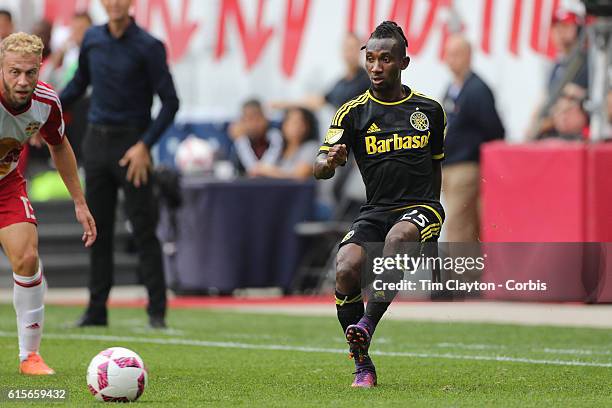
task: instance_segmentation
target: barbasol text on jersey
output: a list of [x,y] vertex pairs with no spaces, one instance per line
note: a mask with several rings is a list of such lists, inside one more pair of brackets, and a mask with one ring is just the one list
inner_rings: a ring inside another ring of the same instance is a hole
[[401,150],[423,148],[429,144],[430,132],[426,133],[428,134],[400,136],[397,133],[393,134],[393,138],[378,138],[375,136],[366,136],[365,139],[366,151],[368,155],[384,153]]

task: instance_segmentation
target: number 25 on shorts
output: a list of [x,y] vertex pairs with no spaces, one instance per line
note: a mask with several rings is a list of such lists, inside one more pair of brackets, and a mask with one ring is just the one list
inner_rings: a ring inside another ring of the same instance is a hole
[[414,210],[409,213],[405,214],[401,219],[403,221],[410,221],[415,223],[421,227],[422,228],[424,228],[429,221],[428,218],[417,210]]

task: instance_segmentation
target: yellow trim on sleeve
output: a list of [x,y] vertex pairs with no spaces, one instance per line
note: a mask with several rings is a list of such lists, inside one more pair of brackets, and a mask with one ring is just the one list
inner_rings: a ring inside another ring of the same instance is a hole
[[432,159],[435,160],[440,160],[444,158],[444,153],[440,153],[442,154],[432,155]]
[[349,101],[343,105],[337,112],[332,122],[332,125],[340,127],[343,119],[353,107],[359,104],[365,103],[367,100],[367,94],[365,93],[350,101]]
[[330,150],[330,147],[328,146],[321,146],[319,150],[320,151],[324,151],[326,152]]
[[346,109],[348,108],[348,106],[354,102],[354,100],[350,100],[342,105],[341,106],[336,112],[332,120],[332,125],[336,125],[337,121],[337,119],[342,112]]
[[338,120],[338,126],[340,126],[345,116],[349,113],[351,109],[359,105],[365,104],[366,103],[368,99],[366,95],[363,96],[363,97],[357,100],[341,115],[340,116]]

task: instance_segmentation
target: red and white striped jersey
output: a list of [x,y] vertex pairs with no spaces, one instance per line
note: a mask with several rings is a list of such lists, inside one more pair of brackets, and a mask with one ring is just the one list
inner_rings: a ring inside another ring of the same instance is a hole
[[39,132],[48,144],[57,145],[63,141],[64,133],[64,125],[61,104],[55,91],[48,84],[38,81],[30,102],[19,110],[12,109],[0,94],[0,180],[16,168],[22,147],[31,136]]

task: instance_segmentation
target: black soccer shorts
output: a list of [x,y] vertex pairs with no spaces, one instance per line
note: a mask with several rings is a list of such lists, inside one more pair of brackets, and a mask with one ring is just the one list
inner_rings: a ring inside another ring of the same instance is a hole
[[383,243],[388,233],[393,226],[400,222],[406,221],[415,225],[419,231],[420,237],[420,242],[437,242],[444,219],[444,211],[440,204],[428,204],[416,204],[402,207],[390,210],[382,209],[374,209],[362,212],[355,220],[350,230],[341,241],[340,246],[350,243],[358,244],[363,247],[368,243]]

